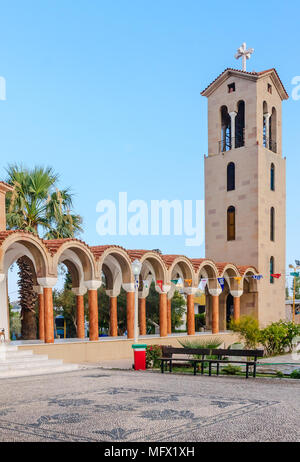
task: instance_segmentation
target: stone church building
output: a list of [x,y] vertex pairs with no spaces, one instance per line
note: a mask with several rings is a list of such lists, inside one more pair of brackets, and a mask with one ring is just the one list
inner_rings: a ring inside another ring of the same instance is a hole
[[44,240],[33,234],[19,230],[6,230],[5,195],[11,194],[12,186],[0,181],[0,328],[4,329],[6,338],[10,337],[9,324],[7,281],[9,268],[19,257],[26,255],[32,264],[35,287],[39,302],[39,339],[48,343],[54,343],[53,308],[52,288],[57,284],[57,268],[62,262],[66,265],[71,275],[73,290],[76,296],[77,337],[84,340],[84,294],[88,291],[88,305],[89,337],[90,341],[98,341],[99,334],[97,290],[105,280],[106,293],[110,298],[110,337],[118,337],[117,298],[122,287],[127,292],[127,339],[134,339],[135,286],[132,264],[137,258],[142,263],[138,289],[139,307],[139,329],[141,336],[146,334],[147,305],[146,301],[152,280],[159,295],[159,320],[161,337],[167,337],[171,332],[171,320],[172,300],[176,286],[175,279],[180,278],[183,282],[183,291],[187,300],[187,335],[195,335],[194,296],[203,282],[206,304],[206,328],[215,334],[226,330],[230,316],[237,320],[242,315],[256,316],[261,326],[285,317],[285,278],[278,275],[285,272],[285,159],[282,155],[281,134],[281,104],[288,96],[275,69],[257,73],[227,69],[201,93],[208,99],[208,154],[205,158],[205,257],[191,258],[181,255],[163,255],[152,250],[128,250],[116,245],[97,245],[92,247],[76,239]]

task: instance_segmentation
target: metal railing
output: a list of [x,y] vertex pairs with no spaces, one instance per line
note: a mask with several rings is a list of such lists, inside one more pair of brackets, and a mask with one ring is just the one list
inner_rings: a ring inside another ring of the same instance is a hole
[[275,153],[277,153],[277,145],[276,141],[275,141],[270,138],[267,138],[264,134],[263,141],[263,146],[268,149]]
[[219,153],[228,151],[232,149],[236,149],[245,146],[245,139],[244,132],[242,132],[242,133],[233,137],[226,135],[225,139],[219,141]]

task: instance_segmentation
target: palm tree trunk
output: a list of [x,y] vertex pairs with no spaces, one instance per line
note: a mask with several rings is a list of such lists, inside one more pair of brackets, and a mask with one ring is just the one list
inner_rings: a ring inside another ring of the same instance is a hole
[[19,269],[18,273],[19,279],[18,283],[19,289],[19,301],[21,308],[21,335],[22,339],[27,340],[37,339],[36,311],[35,309],[37,300],[37,295],[34,290],[34,269],[33,265],[31,261],[27,256],[23,256],[17,260],[17,264]]

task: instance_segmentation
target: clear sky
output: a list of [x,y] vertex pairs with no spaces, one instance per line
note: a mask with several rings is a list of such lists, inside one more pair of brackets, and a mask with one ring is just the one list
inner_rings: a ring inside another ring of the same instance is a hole
[[[258,71],[276,67],[289,95],[292,90],[291,78],[300,74],[299,41],[300,1],[213,1],[209,2],[168,0],[160,1],[42,0],[1,1],[0,56],[0,75],[7,80],[7,100],[0,102],[0,176],[5,180],[5,168],[9,162],[22,162],[29,167],[37,164],[50,165],[60,174],[60,187],[70,186],[75,194],[75,210],[84,217],[84,240],[91,245],[113,243],[129,248],[159,248],[165,253],[179,253],[194,257],[204,257],[204,247],[185,247],[185,237],[129,236],[99,237],[96,231],[96,203],[102,199],[117,200],[119,191],[127,191],[129,200],[174,199],[204,199],[203,155],[207,152],[206,100],[199,92],[227,67],[242,67],[234,58],[237,47],[244,41],[256,50],[246,69]],[[299,130],[300,102],[290,98],[283,106],[283,152],[287,159],[287,263],[300,259],[300,250],[298,241],[300,222],[298,207],[299,175]]]

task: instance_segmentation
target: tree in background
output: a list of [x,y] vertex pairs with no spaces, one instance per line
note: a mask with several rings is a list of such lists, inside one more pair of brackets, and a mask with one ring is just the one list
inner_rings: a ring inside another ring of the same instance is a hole
[[[295,297],[296,299],[300,299],[300,277],[296,277],[295,286]],[[293,296],[294,290],[294,279],[293,277],[291,286],[290,288],[292,296]]]
[[[56,187],[58,180],[58,175],[49,167],[35,167],[29,170],[20,165],[8,165],[6,182],[13,186],[14,190],[6,195],[7,214],[7,229],[22,229],[40,235],[46,239],[70,238],[75,236],[81,229],[82,218],[71,212],[73,196],[68,189],[60,190]],[[37,334],[36,319],[36,306],[37,296],[34,291],[34,270],[32,262],[28,257],[24,256],[17,260],[19,279],[21,315],[22,325],[21,333],[23,339],[35,339]]]

